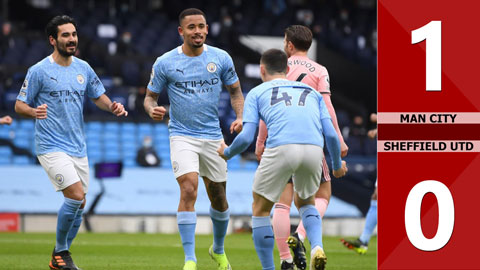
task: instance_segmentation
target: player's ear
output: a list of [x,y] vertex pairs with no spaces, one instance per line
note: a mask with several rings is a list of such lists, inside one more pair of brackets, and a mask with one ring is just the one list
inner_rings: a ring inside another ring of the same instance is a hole
[[265,71],[265,66],[262,64],[260,64],[260,73],[262,80],[265,76],[266,70]]
[[286,70],[286,74],[288,74],[290,69],[290,68],[287,64]]
[[49,42],[51,46],[56,46],[56,41],[53,37],[53,36],[50,35],[49,38]]
[[183,36],[183,28],[180,26],[178,26],[178,32],[180,36]]
[[292,51],[294,48],[294,46],[292,42],[290,41],[289,40],[287,45],[289,50]]

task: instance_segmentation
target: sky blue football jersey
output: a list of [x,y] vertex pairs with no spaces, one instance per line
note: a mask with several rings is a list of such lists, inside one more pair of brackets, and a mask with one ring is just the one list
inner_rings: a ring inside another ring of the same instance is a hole
[[331,118],[321,95],[311,87],[303,83],[284,79],[276,79],[261,84],[250,91],[246,97],[243,116],[243,121],[257,124],[261,118],[266,124],[268,131],[268,138],[265,147],[270,148],[287,144],[310,144],[324,147],[324,140],[322,130],[321,119]]
[[36,119],[35,124],[35,138],[36,152],[38,155],[52,152],[64,152],[72,156],[78,157],[82,157],[86,156],[86,147],[84,130],[83,109],[85,95],[91,98],[98,98],[105,92],[105,88],[89,64],[79,58],[73,57],[72,63],[68,67],[61,66],[54,62],[53,57],[50,55],[33,66],[29,68],[27,75],[19,93],[17,99],[26,103],[35,108],[40,105],[44,104],[48,105],[46,119]]
[[208,45],[204,45],[204,49],[201,55],[195,57],[191,57],[183,54],[182,45],[166,53],[157,59],[153,66],[150,82],[147,87],[151,91],[159,93],[165,88],[167,89],[170,103],[170,119],[169,126],[170,136],[178,135],[204,139],[221,139],[222,135],[218,118],[218,106],[220,94],[222,90],[222,85],[231,85],[237,82],[238,78],[231,58],[228,53],[220,49]]

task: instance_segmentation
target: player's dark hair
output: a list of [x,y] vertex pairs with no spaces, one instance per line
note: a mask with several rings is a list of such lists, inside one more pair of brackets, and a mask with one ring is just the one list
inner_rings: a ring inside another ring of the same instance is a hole
[[308,51],[311,45],[313,36],[311,31],[308,27],[301,25],[294,25],[287,27],[285,30],[286,42],[291,41],[294,46],[297,50],[304,51]]
[[195,15],[202,15],[205,19],[206,21],[206,16],[203,11],[199,10],[201,9],[193,8],[189,8],[182,11],[179,16],[179,25],[181,25],[182,21],[186,16]]
[[57,39],[58,35],[58,26],[70,23],[74,25],[76,29],[77,27],[76,23],[74,19],[66,15],[58,15],[60,16],[56,16],[49,21],[45,29],[46,34],[48,39],[50,35],[51,36],[55,39]]
[[288,57],[287,57],[286,53],[281,50],[275,49],[269,49],[262,54],[260,61],[265,67],[266,71],[270,74],[281,73],[286,73],[287,71],[287,61]]

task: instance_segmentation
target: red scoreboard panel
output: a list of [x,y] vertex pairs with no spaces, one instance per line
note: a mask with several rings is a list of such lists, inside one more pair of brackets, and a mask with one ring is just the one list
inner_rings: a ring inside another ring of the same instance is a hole
[[378,269],[480,269],[480,260],[477,247],[480,242],[480,150],[480,30],[480,1],[402,0],[378,0],[378,7],[378,219]]

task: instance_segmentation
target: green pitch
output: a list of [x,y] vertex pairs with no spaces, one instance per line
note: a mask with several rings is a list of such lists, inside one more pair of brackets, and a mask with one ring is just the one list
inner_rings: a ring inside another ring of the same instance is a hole
[[[77,236],[71,250],[75,263],[84,270],[119,270],[150,269],[161,270],[165,269],[182,270],[184,258],[179,235],[141,234],[102,234],[98,233],[88,234],[84,233]],[[14,234],[0,233],[0,269],[10,270],[17,269],[48,269],[48,264],[55,240],[55,234],[44,234],[22,233]],[[359,255],[345,248],[339,241],[340,237],[324,237],[324,245],[327,257],[327,269],[359,269],[363,270],[376,269],[377,241],[373,237],[366,255]],[[250,234],[236,234],[227,236],[225,246],[229,260],[234,270],[260,270],[261,266],[255,251]],[[196,235],[196,252],[198,263],[198,270],[216,270],[215,266],[208,254],[208,249],[212,241],[212,236],[206,235]],[[275,247],[275,261],[279,270],[278,252]]]

